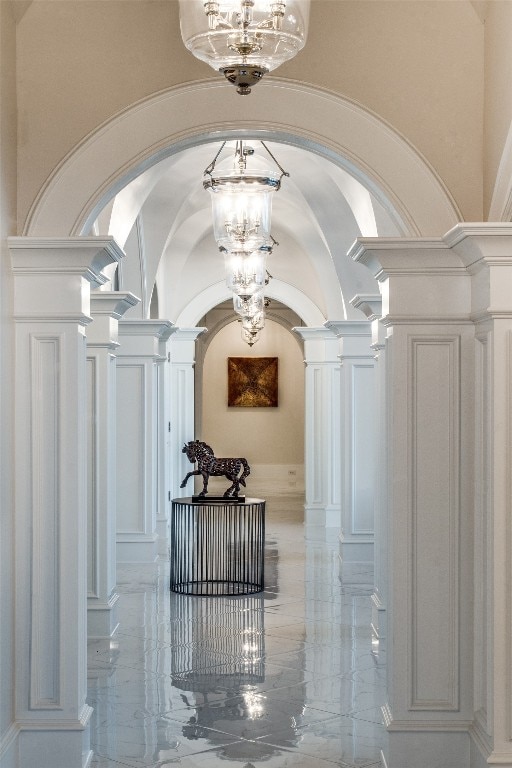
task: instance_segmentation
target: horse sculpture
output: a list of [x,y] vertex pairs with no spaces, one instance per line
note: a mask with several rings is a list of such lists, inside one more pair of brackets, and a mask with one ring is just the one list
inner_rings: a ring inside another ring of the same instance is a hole
[[[187,474],[179,487],[184,488],[189,478],[194,475],[201,475],[203,479],[203,490],[198,494],[200,498],[207,495],[209,476],[224,476],[233,483],[223,494],[223,498],[230,498],[238,496],[240,485],[246,486],[245,479],[250,473],[250,466],[245,458],[216,458],[211,447],[202,441],[194,440],[185,444],[182,450],[187,456],[191,463],[197,462],[198,469],[187,473]],[[239,474],[243,467],[243,474]]]

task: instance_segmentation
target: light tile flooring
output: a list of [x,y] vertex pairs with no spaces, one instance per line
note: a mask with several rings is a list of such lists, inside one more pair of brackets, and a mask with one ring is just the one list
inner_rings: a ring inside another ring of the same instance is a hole
[[95,768],[160,768],[177,765],[183,768],[259,768],[318,768],[380,766],[379,754],[386,738],[379,711],[384,699],[384,672],[376,667],[371,655],[369,587],[340,584],[337,542],[327,543],[302,524],[302,499],[296,495],[267,499],[265,593],[246,597],[191,597],[169,593],[169,564],[163,560],[153,565],[125,565],[119,567],[119,629],[111,641],[92,641],[89,647],[89,702],[94,708],[91,732]]

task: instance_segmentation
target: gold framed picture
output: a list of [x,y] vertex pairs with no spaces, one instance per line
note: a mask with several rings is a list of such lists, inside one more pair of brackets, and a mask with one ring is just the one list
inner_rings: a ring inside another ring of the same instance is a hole
[[278,407],[278,357],[228,357],[228,407]]

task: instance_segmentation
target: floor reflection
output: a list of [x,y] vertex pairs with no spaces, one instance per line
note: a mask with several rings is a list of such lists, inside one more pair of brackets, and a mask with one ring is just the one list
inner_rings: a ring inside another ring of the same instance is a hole
[[317,768],[377,766],[385,735],[379,716],[384,694],[383,672],[375,667],[371,653],[369,589],[352,584],[346,588],[338,581],[337,545],[318,541],[314,532],[305,531],[301,518],[302,502],[298,497],[267,500],[266,586],[264,594],[240,597],[193,597],[168,592],[168,563],[122,566],[119,570],[119,629],[114,640],[89,643],[89,702],[94,708],[91,730],[95,768],[158,768],[175,765],[185,768],[216,768],[229,764],[235,768],[258,768],[259,763],[274,768]]

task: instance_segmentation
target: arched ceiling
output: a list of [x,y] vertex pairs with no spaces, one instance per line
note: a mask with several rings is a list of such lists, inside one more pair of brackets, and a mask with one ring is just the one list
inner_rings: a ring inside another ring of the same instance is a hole
[[[127,253],[127,264],[123,265],[121,290],[131,290],[145,300],[134,312],[147,317],[152,286],[157,280],[160,316],[174,321],[195,297],[223,279],[223,257],[218,251],[213,236],[209,193],[203,189],[203,173],[220,147],[219,141],[183,150],[155,164],[127,185],[98,217],[95,228],[96,233],[113,235]],[[308,296],[326,319],[347,319],[361,316],[348,302],[356,294],[378,293],[374,279],[367,270],[347,257],[348,248],[358,236],[397,235],[397,230],[391,218],[368,190],[345,170],[329,160],[305,149],[278,142],[265,142],[278,162],[290,175],[282,180],[281,189],[273,195],[272,235],[280,243],[269,259],[268,268],[273,277]],[[276,166],[256,139],[252,144],[258,157],[272,169]],[[229,142],[226,149],[235,145]]]

